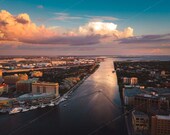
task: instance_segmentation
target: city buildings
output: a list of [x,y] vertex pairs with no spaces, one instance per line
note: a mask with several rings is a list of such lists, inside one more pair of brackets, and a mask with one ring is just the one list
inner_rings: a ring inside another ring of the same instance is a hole
[[59,94],[59,84],[57,83],[43,82],[35,82],[37,83],[32,83],[32,92],[33,94],[40,93],[50,93],[55,95],[56,96],[60,95]]
[[14,75],[9,75],[4,77],[4,82],[7,84],[16,84],[17,81],[24,80],[28,80],[28,75],[26,74],[18,74],[20,75],[16,74]]
[[169,116],[161,115],[155,115],[157,116],[152,116],[151,121],[151,135],[170,135],[170,114]]
[[55,60],[51,61],[51,62],[53,66],[66,65],[67,63],[67,61],[61,60]]
[[141,133],[141,134],[145,132],[145,133],[148,132],[149,128],[149,119],[148,115],[142,112],[137,111],[133,111],[132,114],[132,123],[135,135],[136,134]]
[[32,78],[34,79],[23,80],[19,80],[21,81],[16,82],[16,89],[18,93],[28,93],[32,91],[32,83],[34,83],[38,81],[38,79],[36,78]]

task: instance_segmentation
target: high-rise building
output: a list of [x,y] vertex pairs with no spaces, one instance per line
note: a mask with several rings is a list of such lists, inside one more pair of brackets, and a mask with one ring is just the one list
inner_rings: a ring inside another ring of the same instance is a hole
[[142,112],[137,111],[133,111],[132,114],[132,123],[135,135],[136,133],[140,134],[138,133],[143,133],[143,132],[147,133],[149,129],[149,119],[148,115]]
[[166,109],[164,108],[168,109],[169,107],[169,103],[168,99],[164,98],[166,97],[155,96],[147,94],[139,94],[137,95],[136,95],[134,99],[134,103],[133,103],[135,108],[138,110],[142,111],[143,112],[147,112],[147,113],[152,111],[152,108],[157,108],[155,109],[161,110],[162,108]]
[[152,116],[151,121],[151,135],[170,135],[170,114],[169,116],[159,115],[155,115],[157,116]]
[[33,94],[40,93],[50,93],[55,95],[56,96],[60,95],[59,94],[59,84],[57,83],[43,82],[35,82],[37,83],[32,83],[32,92]]

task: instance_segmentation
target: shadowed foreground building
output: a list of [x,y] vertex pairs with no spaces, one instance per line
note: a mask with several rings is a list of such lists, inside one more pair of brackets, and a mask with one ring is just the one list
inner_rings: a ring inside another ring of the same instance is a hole
[[168,109],[169,107],[169,101],[164,97],[155,96],[147,94],[139,94],[135,96],[134,101],[134,106],[136,109],[146,113],[150,113],[151,112],[153,107],[158,108],[156,109],[160,110],[164,108]]
[[134,130],[135,135],[136,134],[139,133],[148,133],[149,127],[149,119],[148,115],[142,112],[137,111],[133,111],[132,114],[132,122]]
[[152,116],[151,121],[151,135],[170,135],[170,114],[169,116],[155,115],[157,116]]

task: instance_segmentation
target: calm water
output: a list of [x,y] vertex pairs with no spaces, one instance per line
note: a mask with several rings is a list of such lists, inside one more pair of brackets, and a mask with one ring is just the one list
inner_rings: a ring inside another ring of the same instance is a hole
[[[0,135],[9,135],[7,134],[14,135],[51,135],[86,135],[90,134],[101,135],[126,135],[127,133],[124,123],[124,119],[121,117],[119,117],[122,113],[120,98],[118,90],[117,81],[117,77],[115,73],[111,73],[113,69],[114,71],[113,60],[108,58],[105,62],[102,62],[98,70],[93,74],[70,96],[68,100],[62,103],[58,106],[51,108],[39,109],[31,111],[25,113],[21,113],[14,115],[0,115]],[[112,120],[112,122],[108,122]]]

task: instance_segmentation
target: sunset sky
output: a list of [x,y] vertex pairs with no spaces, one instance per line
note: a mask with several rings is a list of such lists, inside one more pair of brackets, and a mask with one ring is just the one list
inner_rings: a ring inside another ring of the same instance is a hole
[[0,55],[166,55],[170,54],[170,0],[0,0]]

